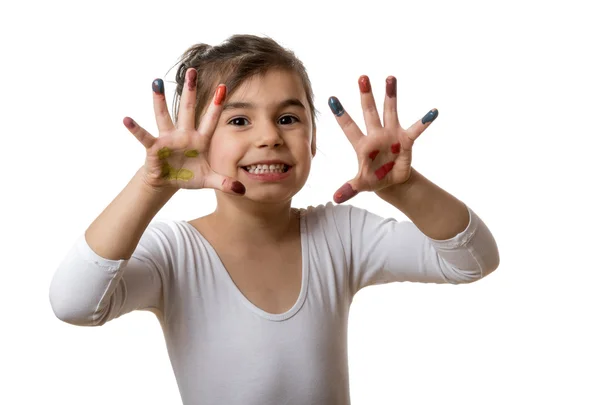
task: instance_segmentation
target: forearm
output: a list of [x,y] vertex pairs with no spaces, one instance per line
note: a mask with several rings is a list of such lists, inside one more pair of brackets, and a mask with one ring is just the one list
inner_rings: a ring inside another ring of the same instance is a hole
[[104,258],[112,260],[129,259],[137,246],[143,233],[151,221],[158,212],[176,192],[176,188],[166,189],[160,192],[147,185],[143,180],[141,168],[119,194],[93,222],[86,231],[85,236],[87,243],[94,252]]
[[444,240],[449,239],[466,229],[469,222],[469,212],[464,203],[430,181],[412,167],[412,173],[408,181],[402,184],[391,186],[375,193],[401,211],[427,236],[436,240]]

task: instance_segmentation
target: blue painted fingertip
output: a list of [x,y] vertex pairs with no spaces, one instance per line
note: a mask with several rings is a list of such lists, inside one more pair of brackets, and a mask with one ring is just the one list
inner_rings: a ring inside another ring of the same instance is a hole
[[330,96],[328,103],[333,114],[339,117],[339,116],[343,115],[345,111],[343,107],[339,101],[336,97],[332,96],[331,98]]
[[152,90],[157,94],[164,94],[164,83],[162,79],[155,79],[152,83]]
[[436,119],[438,115],[438,110],[436,109],[434,109],[430,111],[421,119],[422,124],[426,124],[430,122],[432,122]]

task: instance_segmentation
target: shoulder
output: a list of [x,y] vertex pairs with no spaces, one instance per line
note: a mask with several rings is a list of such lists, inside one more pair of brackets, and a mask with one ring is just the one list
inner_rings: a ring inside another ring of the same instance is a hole
[[148,226],[144,232],[140,241],[140,243],[149,247],[166,249],[171,250],[176,250],[180,246],[185,245],[194,238],[194,229],[192,225],[182,220],[164,219],[154,219]]
[[315,206],[309,206],[300,210],[301,214],[311,220],[326,221],[347,222],[353,219],[366,218],[371,219],[382,220],[383,218],[366,209],[349,204],[335,204],[331,201],[326,203]]
[[349,204],[336,204],[332,202],[327,203],[314,206],[310,206],[300,210],[302,216],[306,217],[306,223],[313,228],[317,227],[333,229],[343,232],[347,231],[354,224],[369,221],[373,221],[380,222],[382,218],[365,209]]

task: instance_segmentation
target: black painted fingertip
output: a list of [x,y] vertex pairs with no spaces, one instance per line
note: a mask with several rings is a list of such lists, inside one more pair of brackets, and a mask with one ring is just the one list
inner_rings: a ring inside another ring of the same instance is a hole
[[235,193],[243,195],[243,193],[244,195],[246,190],[244,185],[240,182],[238,181],[234,181],[232,184],[231,188]]
[[438,115],[438,110],[436,109],[434,109],[430,111],[421,119],[422,124],[426,124],[430,122],[432,122],[436,119]]
[[332,96],[331,98],[330,96],[328,103],[333,114],[339,117],[339,116],[343,115],[345,111],[343,107],[337,98],[337,97]]
[[152,89],[154,93],[159,94],[164,94],[164,83],[162,79],[155,79],[152,83]]

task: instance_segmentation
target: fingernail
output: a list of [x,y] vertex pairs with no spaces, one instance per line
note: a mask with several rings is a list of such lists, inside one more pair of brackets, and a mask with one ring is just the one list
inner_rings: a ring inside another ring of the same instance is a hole
[[355,196],[358,192],[352,188],[352,186],[348,183],[347,183],[339,189],[335,194],[334,197],[334,201],[339,204]]
[[359,78],[359,87],[361,92],[363,93],[367,93],[371,91],[371,85],[369,79],[366,75],[364,75]]
[[333,114],[339,117],[340,116],[344,114],[344,108],[336,97],[332,96],[331,98],[330,96],[328,103]]
[[214,102],[215,105],[221,105],[224,100],[226,96],[226,86],[224,85],[219,85],[216,91]]
[[194,69],[188,73],[188,88],[191,92],[192,91],[196,89],[197,71]]
[[431,122],[432,122],[436,119],[438,115],[438,110],[436,109],[434,109],[430,111],[422,118],[422,123],[425,124]]
[[236,193],[241,194],[245,194],[246,189],[245,188],[245,187],[242,183],[238,181],[233,181],[231,189]]
[[386,79],[386,92],[387,96],[391,98],[396,96],[397,88],[397,81],[395,77],[391,76]]
[[152,89],[154,93],[159,94],[164,94],[164,83],[162,79],[155,79],[152,83]]

